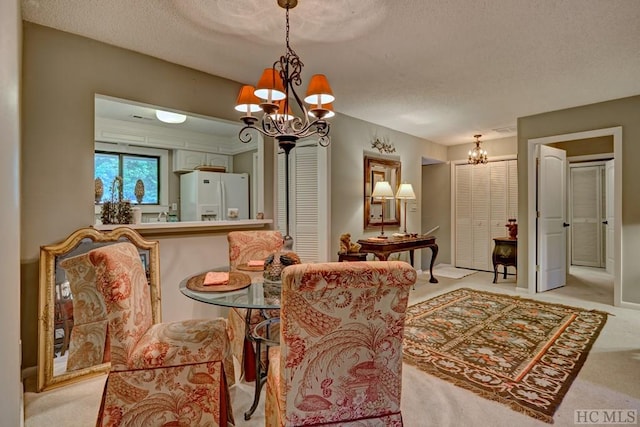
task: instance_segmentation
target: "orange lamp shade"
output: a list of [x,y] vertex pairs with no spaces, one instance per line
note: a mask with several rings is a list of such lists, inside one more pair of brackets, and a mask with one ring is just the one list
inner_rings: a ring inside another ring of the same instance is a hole
[[255,88],[250,85],[244,85],[240,90],[238,96],[235,108],[236,111],[244,112],[248,114],[252,112],[256,112],[260,110],[259,104],[261,102],[259,98],[254,95]]
[[278,71],[272,68],[266,68],[263,73],[258,83],[254,94],[258,97],[269,101],[277,101],[285,98],[285,91],[283,83]]
[[303,100],[309,104],[310,104],[319,106],[333,102],[335,98],[332,92],[332,90],[326,77],[324,74],[317,74],[312,76],[311,80],[310,80],[306,96]]
[[335,116],[334,108],[332,103],[328,103],[319,108],[310,108],[307,115],[318,118],[327,119]]

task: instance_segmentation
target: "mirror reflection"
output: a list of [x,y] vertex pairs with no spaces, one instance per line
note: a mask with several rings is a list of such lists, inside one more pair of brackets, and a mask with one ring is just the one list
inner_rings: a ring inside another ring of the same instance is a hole
[[[237,137],[242,123],[228,121],[174,110],[166,106],[157,106],[101,95],[95,95],[95,209],[96,219],[103,223],[123,223],[119,214],[120,201],[127,201],[132,212],[129,218],[132,222],[181,221],[239,219],[255,219],[264,209],[263,189],[264,175],[263,138],[256,138],[250,143],[241,143]],[[185,202],[181,194],[183,177],[196,171],[211,172],[222,178],[218,198],[203,202],[216,211],[214,215],[194,219],[190,213],[199,201]],[[164,118],[159,112],[179,114],[181,120]],[[109,215],[105,215],[105,205],[117,207]],[[230,208],[235,209],[231,219],[228,214]],[[235,177],[242,181],[237,185]]]
[[38,384],[39,391],[88,376],[106,372],[109,366],[108,346],[106,342],[106,311],[101,297],[98,295],[91,269],[85,266],[73,263],[75,257],[97,247],[123,241],[129,241],[138,248],[149,282],[154,322],[160,322],[159,258],[158,241],[146,241],[136,232],[129,228],[120,227],[109,233],[102,233],[92,228],[79,229],[59,244],[42,246],[40,256],[40,302]]
[[394,199],[382,200],[371,197],[376,183],[380,181],[384,181],[389,182],[394,195],[401,181],[401,162],[396,160],[365,156],[364,159],[364,225],[365,229],[370,229],[382,226],[383,211],[384,209],[384,225],[399,225],[400,211],[400,202]]

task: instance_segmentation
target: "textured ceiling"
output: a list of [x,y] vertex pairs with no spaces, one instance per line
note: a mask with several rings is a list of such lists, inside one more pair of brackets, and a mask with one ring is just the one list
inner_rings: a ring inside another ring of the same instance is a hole
[[[333,107],[341,113],[446,145],[472,142],[474,133],[482,134],[484,140],[513,135],[517,117],[640,94],[640,0],[299,0],[299,5],[291,11],[291,45],[303,60],[303,88],[310,75],[322,72],[329,77],[336,99]],[[255,84],[263,68],[270,66],[284,51],[284,11],[272,0],[22,0],[22,19],[112,44],[243,83]]]

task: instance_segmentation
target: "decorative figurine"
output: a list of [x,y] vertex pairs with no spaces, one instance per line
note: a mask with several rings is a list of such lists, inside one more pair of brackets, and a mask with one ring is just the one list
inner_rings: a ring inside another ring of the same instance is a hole
[[508,230],[508,238],[513,240],[517,239],[518,227],[517,222],[516,224],[516,219],[508,219],[508,223],[504,226],[506,226]]

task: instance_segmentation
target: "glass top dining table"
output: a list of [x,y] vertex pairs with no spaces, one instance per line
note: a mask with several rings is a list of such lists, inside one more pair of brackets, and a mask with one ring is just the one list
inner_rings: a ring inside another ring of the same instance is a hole
[[229,271],[229,266],[222,266],[213,268],[197,273],[191,275],[182,280],[179,285],[179,289],[182,294],[194,300],[205,303],[219,306],[252,309],[280,309],[280,298],[281,282],[270,281],[264,278],[262,271],[239,271],[237,272],[245,274],[251,278],[251,284],[241,289],[226,291],[216,291],[214,286],[211,291],[201,291],[190,289],[187,284],[191,278],[205,274],[210,271],[218,272],[223,271]]
[[[263,276],[263,271],[235,271],[245,274],[250,277],[251,283],[247,286],[240,289],[227,291],[216,291],[214,286],[211,291],[202,291],[191,289],[187,286],[190,280],[202,281],[202,276],[211,271],[217,272],[224,271],[229,271],[229,266],[224,267],[217,267],[193,274],[182,280],[179,285],[180,292],[191,299],[201,302],[218,306],[248,309],[245,317],[246,331],[246,339],[256,344],[255,354],[261,354],[263,340],[268,352],[269,345],[273,345],[273,341],[263,339],[254,335],[251,325],[251,310],[280,309],[280,302],[281,282],[267,280]],[[268,364],[262,367],[261,358],[253,356],[253,361],[256,378],[254,388],[253,402],[249,410],[244,413],[244,419],[248,421],[257,408],[259,403],[261,389],[266,382]],[[247,360],[242,363],[252,363]]]

